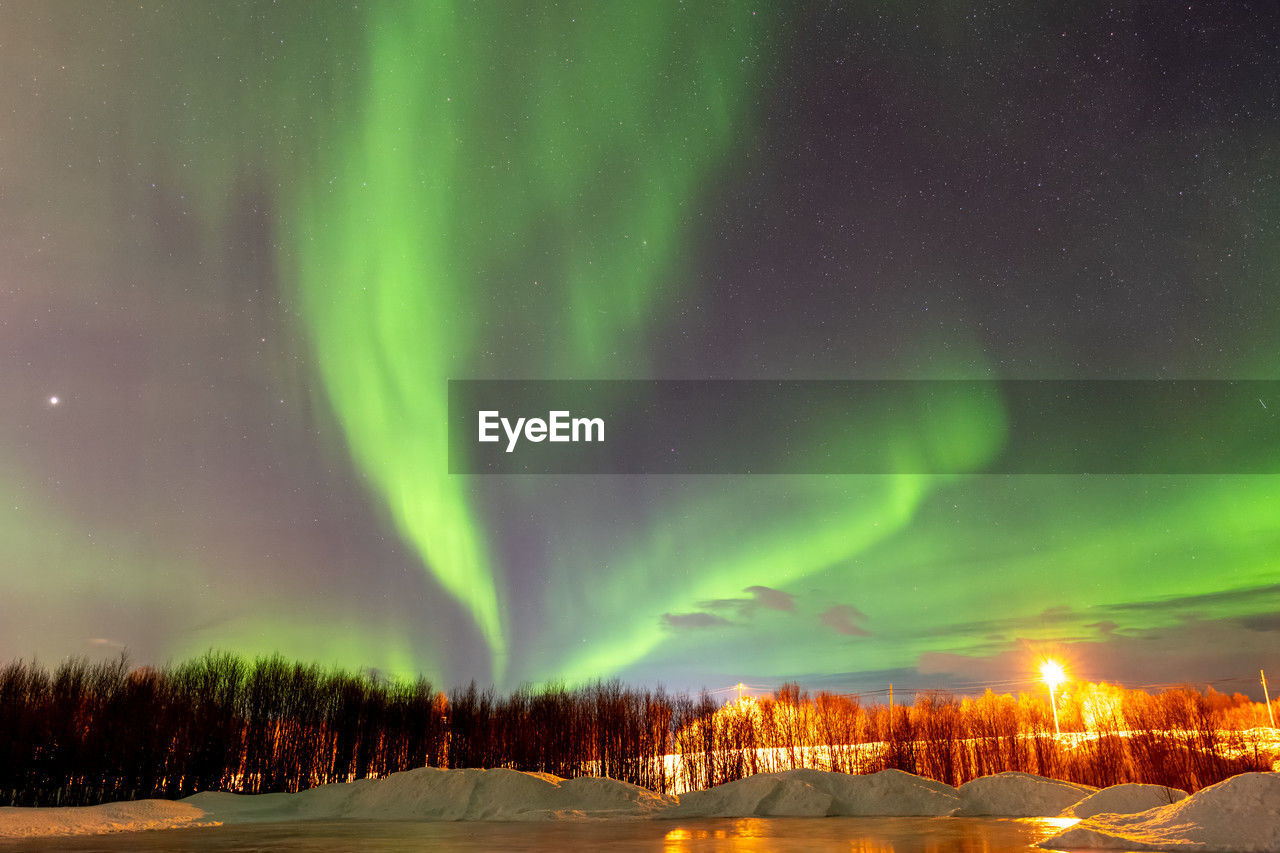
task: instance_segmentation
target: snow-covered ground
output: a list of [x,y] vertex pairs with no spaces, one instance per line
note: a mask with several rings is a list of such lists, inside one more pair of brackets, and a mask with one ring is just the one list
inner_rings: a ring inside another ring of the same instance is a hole
[[809,769],[760,774],[703,791],[691,791],[680,797],[661,795],[615,780],[586,777],[568,780],[549,775],[506,770],[448,770],[421,768],[378,779],[324,786],[295,794],[241,795],[205,792],[177,802],[152,800],[79,808],[0,808],[0,839],[288,821],[329,820],[461,820],[504,821],[687,819],[715,817],[930,816],[1056,817],[1065,829],[1040,845],[1054,849],[1193,850],[1280,853],[1280,773],[1252,773],[1239,775],[1192,795],[1158,786],[1121,785],[1099,790],[1021,773],[1006,773],[972,781],[958,788],[891,769],[862,777]]
[[1231,851],[1235,853],[1273,853],[1280,850],[1280,772],[1239,774],[1178,801],[1131,814],[1103,813],[1081,821],[1041,843],[1042,847],[1057,849],[1111,849],[1132,851],[1159,850]]
[[896,770],[888,770],[869,775],[853,775],[806,769],[759,774],[701,791],[692,791],[681,796],[677,805],[663,813],[662,817],[693,817],[948,816],[962,804],[956,789],[948,785]]
[[1105,813],[1122,814],[1131,814],[1180,801],[1188,796],[1185,791],[1165,786],[1131,783],[1112,786],[1098,791],[1064,810],[1061,815],[1065,817],[1088,818]]
[[214,826],[222,823],[199,807],[182,801],[142,800],[85,807],[0,808],[0,839],[68,835],[88,835],[143,830]]
[[971,816],[1041,817],[1058,816],[1065,809],[1098,792],[1096,788],[1014,771],[1008,771],[999,774],[978,778],[963,784],[957,789],[962,803],[956,815]]

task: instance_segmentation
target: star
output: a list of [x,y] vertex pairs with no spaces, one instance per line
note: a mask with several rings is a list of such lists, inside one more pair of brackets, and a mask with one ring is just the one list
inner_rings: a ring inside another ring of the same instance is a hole
[[54,395],[55,396],[50,396],[48,402],[50,406],[57,406],[61,400],[58,396]]

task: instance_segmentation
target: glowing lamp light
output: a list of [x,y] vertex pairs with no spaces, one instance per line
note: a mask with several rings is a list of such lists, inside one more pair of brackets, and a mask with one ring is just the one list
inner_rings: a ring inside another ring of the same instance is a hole
[[1049,687],[1052,692],[1059,684],[1066,682],[1067,678],[1065,670],[1060,662],[1051,659],[1047,659],[1040,664],[1040,674],[1041,678]]
[[1040,672],[1041,678],[1048,686],[1050,695],[1055,727],[1055,735],[1059,737],[1061,735],[1057,710],[1055,691],[1057,686],[1067,680],[1067,675],[1061,663],[1052,659],[1046,659],[1040,665]]

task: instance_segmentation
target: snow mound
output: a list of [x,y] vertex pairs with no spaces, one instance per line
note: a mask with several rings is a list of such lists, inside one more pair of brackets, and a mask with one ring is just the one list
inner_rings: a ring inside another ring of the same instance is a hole
[[1061,817],[1089,818],[1101,814],[1132,814],[1180,801],[1188,796],[1186,792],[1178,789],[1157,785],[1129,783],[1108,787],[1088,796],[1061,812]]
[[891,816],[947,816],[959,806],[958,794],[951,786],[899,771],[889,770],[869,775],[853,775],[806,769],[759,774],[702,791],[689,792],[681,797],[677,806],[664,813],[662,817]]
[[185,803],[161,800],[141,800],[86,807],[0,808],[0,838],[25,838],[45,836],[102,834],[113,832],[155,829],[168,829],[218,825],[218,821],[209,817],[202,809]]
[[806,816],[817,817],[829,815],[833,798],[799,776],[797,771],[786,772],[757,774],[700,791],[692,791],[680,796],[679,804],[664,815],[670,817]]
[[1099,790],[1095,788],[1014,771],[1007,771],[999,774],[977,778],[961,785],[958,790],[961,802],[960,808],[955,814],[959,816],[1042,817],[1058,816],[1065,809]]
[[1086,820],[1040,843],[1040,847],[1146,850],[1232,851],[1236,853],[1272,853],[1280,849],[1280,773],[1247,773],[1234,776],[1175,803],[1154,808],[1133,815],[1105,814]]
[[384,787],[369,784],[354,791],[342,817],[368,819],[489,820],[542,820],[562,818],[614,818],[647,816],[674,803],[676,798],[657,794],[631,784],[607,778],[583,777],[565,780],[553,775],[502,769],[484,770],[446,770],[423,768],[386,777]]
[[513,821],[614,819],[650,817],[676,803],[676,799],[616,780],[584,777],[565,781],[554,775],[501,769],[492,770],[419,768],[378,779],[326,785],[293,794],[281,793],[254,795],[204,792],[177,802],[150,800],[77,808],[0,808],[0,838],[82,834],[251,823],[317,820],[490,820]]
[[196,805],[221,819],[235,823],[292,820],[531,820],[645,817],[676,802],[674,797],[664,796],[625,782],[603,778],[562,779],[553,775],[502,769],[470,769],[448,770],[425,767],[389,775],[385,778],[322,786],[295,794],[239,795],[212,793],[198,794],[181,802]]

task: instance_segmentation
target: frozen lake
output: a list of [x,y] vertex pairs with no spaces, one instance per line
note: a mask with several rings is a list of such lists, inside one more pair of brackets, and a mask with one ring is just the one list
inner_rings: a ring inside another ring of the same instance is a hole
[[406,851],[436,850],[485,851],[621,850],[644,851],[835,851],[855,853],[995,853],[1029,850],[1033,844],[1053,834],[1067,822],[1055,819],[937,818],[749,818],[737,819],[647,820],[531,823],[367,821],[282,823],[129,833],[75,838],[50,838],[13,844],[0,842],[0,850],[45,851],[191,851],[195,853],[259,853],[263,851]]

